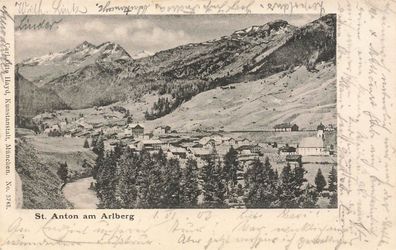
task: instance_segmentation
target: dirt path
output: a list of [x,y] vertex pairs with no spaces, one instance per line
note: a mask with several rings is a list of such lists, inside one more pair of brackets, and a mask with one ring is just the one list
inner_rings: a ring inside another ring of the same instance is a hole
[[73,204],[74,208],[79,209],[95,209],[97,208],[98,200],[94,191],[89,189],[90,185],[90,183],[94,181],[92,177],[88,177],[88,178],[79,179],[79,180],[66,184],[64,188],[63,187],[63,191],[65,198]]

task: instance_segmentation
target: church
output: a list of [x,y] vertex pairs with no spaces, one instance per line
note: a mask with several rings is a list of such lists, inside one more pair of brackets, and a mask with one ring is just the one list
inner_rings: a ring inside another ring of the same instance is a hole
[[325,138],[324,137],[324,133],[325,127],[321,122],[317,127],[317,133],[316,137],[314,136],[310,137],[306,137],[301,140],[297,148],[297,154],[304,156],[308,156],[310,155],[312,156],[329,155],[329,153],[326,149],[324,142]]

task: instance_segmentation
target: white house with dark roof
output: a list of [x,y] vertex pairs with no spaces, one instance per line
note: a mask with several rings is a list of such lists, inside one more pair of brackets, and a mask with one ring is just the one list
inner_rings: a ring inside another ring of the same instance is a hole
[[137,149],[140,150],[144,150],[142,149],[149,150],[157,150],[161,149],[161,146],[165,144],[161,140],[147,139],[143,139],[145,140],[140,140],[137,144]]
[[144,135],[144,125],[142,124],[128,124],[128,130],[129,128],[131,132],[134,137],[140,137]]
[[322,155],[329,155],[329,153],[326,149],[323,139],[320,137],[306,137],[301,140],[297,148],[297,154],[304,156],[313,155],[317,155],[315,156]]
[[299,128],[296,124],[284,123],[280,123],[282,124],[278,124],[273,127],[275,132],[283,132],[298,131],[299,129]]

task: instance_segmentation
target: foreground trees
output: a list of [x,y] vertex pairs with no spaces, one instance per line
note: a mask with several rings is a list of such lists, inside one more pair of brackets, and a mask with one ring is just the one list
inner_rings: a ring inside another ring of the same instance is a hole
[[214,157],[208,157],[204,165],[201,170],[202,187],[203,197],[204,202],[206,203],[208,207],[214,207],[212,208],[220,207],[224,206],[225,195],[226,191],[225,182],[223,178],[222,167],[221,169],[220,162]]
[[[116,146],[113,151],[103,152],[100,140],[98,138],[95,151],[98,155],[95,168],[96,189],[100,208],[220,208],[231,206],[245,206],[249,208],[313,208],[317,207],[320,190],[324,187],[308,185],[304,176],[306,171],[300,164],[292,168],[289,164],[285,165],[280,174],[272,167],[269,159],[265,158],[264,163],[258,159],[253,160],[244,170],[238,160],[236,152],[232,147],[223,160],[216,154],[206,157],[200,169],[195,159],[187,159],[182,168],[178,159],[168,159],[162,150],[157,153],[142,152],[136,153],[127,148]],[[336,193],[336,172],[335,167],[331,173],[331,184],[332,192]],[[336,194],[330,202],[331,207],[337,206]],[[244,175],[238,175],[242,171]]]
[[264,164],[257,159],[255,159],[251,166],[247,171],[245,179],[246,181],[247,192],[246,199],[246,206],[252,208],[262,208],[277,207],[279,203],[277,195],[277,187],[278,177],[274,171],[271,166],[268,158],[266,158]]
[[59,167],[57,171],[57,173],[58,177],[62,180],[63,184],[61,188],[62,189],[67,182],[68,178],[68,172],[69,174],[68,166],[66,162],[62,163],[59,163]]
[[324,188],[327,184],[325,178],[322,173],[321,169],[319,167],[317,174],[315,178],[315,184],[317,188],[318,192],[322,192]]
[[198,200],[198,196],[199,196],[201,192],[199,188],[198,176],[198,169],[196,160],[190,159],[188,159],[186,164],[186,168],[182,171],[181,186],[181,193],[182,191],[180,202],[187,208],[193,208],[197,206]]
[[337,207],[338,200],[337,183],[337,171],[335,167],[336,166],[332,166],[331,173],[330,171],[329,178],[328,189],[331,193],[330,204],[331,207]]
[[179,161],[175,159],[166,159],[165,155],[161,150],[159,153],[151,155],[147,152],[142,152],[142,154],[135,154],[127,148],[120,154],[117,154],[112,151],[107,153],[102,160],[96,161],[96,165],[97,172],[95,176],[97,182],[96,187],[97,195],[100,201],[100,208],[166,208],[189,207],[195,207],[200,193],[198,186],[198,172],[195,160],[189,160],[186,168],[182,171]]

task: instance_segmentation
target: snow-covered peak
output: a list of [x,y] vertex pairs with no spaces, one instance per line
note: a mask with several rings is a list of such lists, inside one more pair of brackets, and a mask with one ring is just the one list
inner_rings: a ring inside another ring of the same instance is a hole
[[83,50],[89,48],[95,48],[96,46],[86,41],[83,42],[76,47],[75,50]]
[[138,59],[147,57],[152,56],[155,54],[149,51],[143,50],[141,51],[140,51],[136,53],[131,56],[134,59]]
[[118,44],[116,43],[110,42],[106,42],[96,47],[101,52],[102,56],[102,59],[110,60],[115,59],[127,59],[131,58],[130,56],[125,49]]
[[257,25],[236,31],[231,35],[236,36],[244,36],[249,35],[247,36],[253,35],[259,33],[264,33],[268,34],[273,32],[274,31],[276,32],[285,28],[289,26],[288,22],[283,20],[275,20],[260,26]]
[[80,65],[82,63],[86,61],[92,62],[98,59],[108,61],[120,59],[129,59],[130,57],[128,53],[119,45],[115,43],[111,42],[106,42],[98,46],[95,45],[86,41],[85,41],[78,45],[74,48],[55,53],[51,53],[38,57],[27,59],[21,62],[22,65],[28,65],[32,66],[39,65],[52,65],[56,64],[61,65],[65,64],[69,65],[74,64]]
[[65,54],[64,52],[60,52],[54,53],[50,52],[49,54],[38,57],[35,57],[27,59],[21,62],[21,64],[26,65],[41,65],[46,63],[46,62],[59,60],[60,59],[65,56]]

